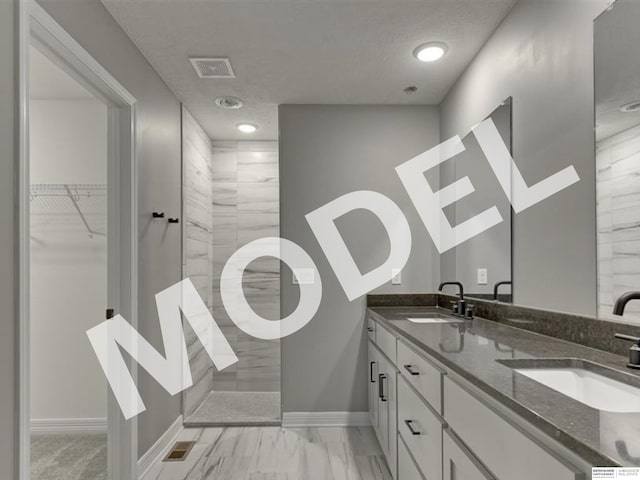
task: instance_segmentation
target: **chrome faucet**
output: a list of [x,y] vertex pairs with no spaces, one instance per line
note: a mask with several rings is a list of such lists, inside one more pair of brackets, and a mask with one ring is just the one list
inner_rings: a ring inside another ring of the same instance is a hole
[[631,291],[625,293],[618,298],[615,303],[613,311],[614,315],[622,316],[627,303],[632,300],[636,300],[640,299],[640,291]]
[[466,311],[465,309],[464,290],[463,286],[461,282],[453,281],[449,281],[440,283],[438,290],[440,293],[444,287],[448,285],[455,285],[460,289],[458,294],[459,298],[457,302],[453,302],[453,314],[460,315],[464,316]]

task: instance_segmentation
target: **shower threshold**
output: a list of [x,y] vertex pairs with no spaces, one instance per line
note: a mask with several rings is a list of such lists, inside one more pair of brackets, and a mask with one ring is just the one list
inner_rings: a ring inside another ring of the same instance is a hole
[[230,392],[216,391],[210,393],[201,405],[184,422],[184,426],[194,428],[216,426],[281,426],[281,408],[279,392]]

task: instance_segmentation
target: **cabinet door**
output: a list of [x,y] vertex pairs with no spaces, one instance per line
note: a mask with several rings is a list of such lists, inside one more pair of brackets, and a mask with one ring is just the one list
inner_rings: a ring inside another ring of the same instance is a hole
[[385,455],[388,459],[389,416],[388,418],[389,408],[388,409],[389,397],[388,393],[389,385],[389,374],[385,364],[386,362],[384,358],[380,355],[378,358],[379,366],[377,378],[378,392],[378,405],[377,409],[378,421],[378,438]]
[[477,460],[467,453],[454,437],[450,433],[449,431],[445,431],[443,438],[443,463],[444,471],[443,480],[494,480],[494,478],[481,466]]
[[[506,480],[538,480],[542,479],[565,480],[581,480],[585,478],[584,473],[572,465],[549,447],[543,446],[508,421],[466,389],[446,376],[444,383],[445,419],[455,433],[482,463],[498,478]],[[491,441],[487,441],[487,432],[491,432]]]
[[398,380],[398,431],[407,448],[414,458],[420,469],[428,480],[440,480],[442,476],[442,421],[423,400],[410,386],[401,375]]
[[378,382],[377,384],[378,366],[377,353],[372,343],[370,341],[368,349],[368,375],[367,382],[369,390],[368,398],[369,402],[369,413],[371,424],[375,431],[378,427]]
[[379,385],[378,422],[380,434],[380,441],[388,464],[394,478],[396,477],[397,439],[397,411],[396,370],[393,364],[380,354],[378,359],[379,365],[378,381]]
[[398,444],[398,476],[399,480],[425,480],[414,461],[411,457],[402,439],[399,439]]
[[396,478],[397,468],[397,389],[397,373],[395,369],[392,365],[389,365],[390,368],[388,372],[388,388],[385,393],[388,399],[387,405],[388,434],[387,439],[388,451],[387,462],[394,478]]

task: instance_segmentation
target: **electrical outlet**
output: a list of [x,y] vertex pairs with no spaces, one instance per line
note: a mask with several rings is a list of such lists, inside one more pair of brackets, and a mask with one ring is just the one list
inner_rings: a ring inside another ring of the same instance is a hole
[[399,285],[402,283],[401,274],[401,269],[396,268],[392,268],[392,279],[391,281],[392,285]]
[[315,269],[307,269],[303,268],[301,269],[293,269],[292,276],[292,284],[296,285],[301,284],[315,284]]
[[488,272],[486,268],[478,268],[477,271],[477,284],[480,285],[486,285],[488,282]]

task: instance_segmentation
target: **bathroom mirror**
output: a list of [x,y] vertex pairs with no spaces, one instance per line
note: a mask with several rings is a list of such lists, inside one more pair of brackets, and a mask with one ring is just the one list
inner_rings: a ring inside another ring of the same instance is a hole
[[[594,25],[595,111],[597,215],[598,293],[598,316],[605,319],[623,319],[612,315],[615,302],[627,291],[640,291],[640,49],[640,31],[636,22],[640,15],[640,3],[636,0],[619,0],[597,18]],[[640,322],[640,301],[627,303],[624,313],[624,321]]]
[[[511,206],[487,161],[474,135],[470,132],[462,139],[466,150],[457,156],[455,162],[448,162],[442,165],[440,188],[468,176],[475,189],[474,193],[443,209],[452,225],[459,224],[493,206],[497,207],[503,219],[503,222],[443,254],[441,258],[441,279],[446,280],[456,280],[463,283],[466,297],[493,300],[497,285],[497,301],[512,303],[512,211]],[[512,152],[512,98],[508,97],[487,116],[494,122],[508,150]]]

